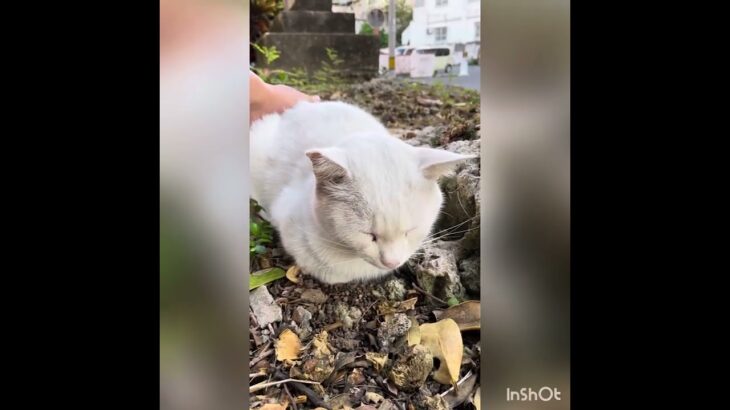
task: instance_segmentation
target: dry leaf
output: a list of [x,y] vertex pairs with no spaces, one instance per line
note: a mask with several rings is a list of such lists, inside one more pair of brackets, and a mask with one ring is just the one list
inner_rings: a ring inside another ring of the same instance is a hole
[[474,397],[473,401],[474,407],[475,405],[476,410],[480,410],[480,403],[481,399],[480,394],[480,387],[477,387]]
[[372,403],[376,404],[384,400],[383,396],[377,393],[373,392],[366,392],[364,396],[364,399],[369,402]]
[[421,344],[428,347],[434,357],[440,359],[440,367],[434,374],[434,380],[442,384],[453,384],[457,382],[459,376],[463,353],[463,344],[459,327],[453,319],[447,318],[434,323],[423,324],[420,326],[421,336]]
[[302,404],[307,402],[307,396],[305,395],[300,395],[295,398],[295,403],[298,404]]
[[409,310],[414,309],[418,300],[417,296],[412,298],[408,299],[401,302],[399,307],[405,312],[405,311]]
[[366,360],[372,363],[376,371],[380,372],[384,367],[388,361],[388,357],[387,353],[367,352],[365,355]]
[[324,330],[315,336],[312,342],[312,351],[313,355],[318,357],[325,356],[329,356],[333,354],[329,348],[327,341],[328,339],[328,331]]
[[440,318],[442,319],[451,318],[457,323],[461,331],[472,330],[476,330],[480,329],[480,301],[465,301],[463,303],[450,307],[443,312]]
[[281,361],[288,360],[296,360],[300,355],[302,346],[299,338],[294,332],[289,329],[285,329],[279,336],[279,338],[276,342],[275,347],[277,360]]
[[477,374],[469,372],[458,384],[458,389],[454,389],[442,396],[449,406],[452,409],[460,405],[470,397],[476,384]]
[[293,265],[287,270],[286,275],[287,279],[294,283],[299,283],[300,267],[297,265]]
[[415,297],[400,302],[384,301],[377,306],[377,310],[379,315],[384,315],[398,313],[402,313],[414,309],[419,298]]
[[409,346],[420,344],[421,340],[421,336],[420,329],[419,325],[416,319],[412,317],[410,317],[411,322],[411,326],[407,334],[407,342]]
[[285,405],[273,403],[268,403],[259,408],[262,410],[286,410],[287,406]]

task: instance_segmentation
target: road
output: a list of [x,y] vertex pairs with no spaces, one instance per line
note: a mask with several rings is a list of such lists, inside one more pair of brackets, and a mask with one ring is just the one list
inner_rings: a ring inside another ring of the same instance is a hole
[[[461,77],[456,75],[452,76],[446,75],[442,73],[435,77],[419,78],[412,78],[411,80],[429,84],[433,84],[439,82],[445,85],[454,85],[474,90],[478,92],[480,91],[480,66],[475,65],[471,65],[468,67],[469,75]],[[454,74],[458,74],[458,68],[455,67]]]

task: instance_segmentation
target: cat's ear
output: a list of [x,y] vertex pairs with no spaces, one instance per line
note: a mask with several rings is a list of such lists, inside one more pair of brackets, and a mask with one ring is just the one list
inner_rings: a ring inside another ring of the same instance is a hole
[[424,176],[428,179],[436,180],[441,176],[451,171],[458,162],[476,158],[478,156],[458,154],[439,149],[425,148],[419,147],[415,149],[419,167]]
[[330,148],[321,148],[308,150],[305,153],[312,163],[313,171],[316,177],[318,184],[338,184],[351,177],[347,165],[347,159],[343,150],[335,147]]

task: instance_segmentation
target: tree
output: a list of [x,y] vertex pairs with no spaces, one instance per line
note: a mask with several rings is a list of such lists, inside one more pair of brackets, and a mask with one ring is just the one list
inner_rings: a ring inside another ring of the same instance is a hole
[[396,0],[396,42],[398,45],[402,45],[402,39],[401,37],[402,33],[407,27],[411,21],[413,16],[413,11],[411,5],[405,0]]
[[[359,34],[364,35],[374,35],[374,29],[366,22],[364,22],[361,27]],[[388,47],[388,35],[385,30],[380,29],[380,48]]]

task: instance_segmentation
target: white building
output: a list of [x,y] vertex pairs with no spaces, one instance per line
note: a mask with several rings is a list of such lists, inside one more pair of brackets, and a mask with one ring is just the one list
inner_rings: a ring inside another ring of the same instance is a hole
[[472,56],[471,50],[480,40],[480,0],[414,0],[413,19],[402,35],[402,44],[419,47],[423,46],[442,45],[465,44],[467,52]]

